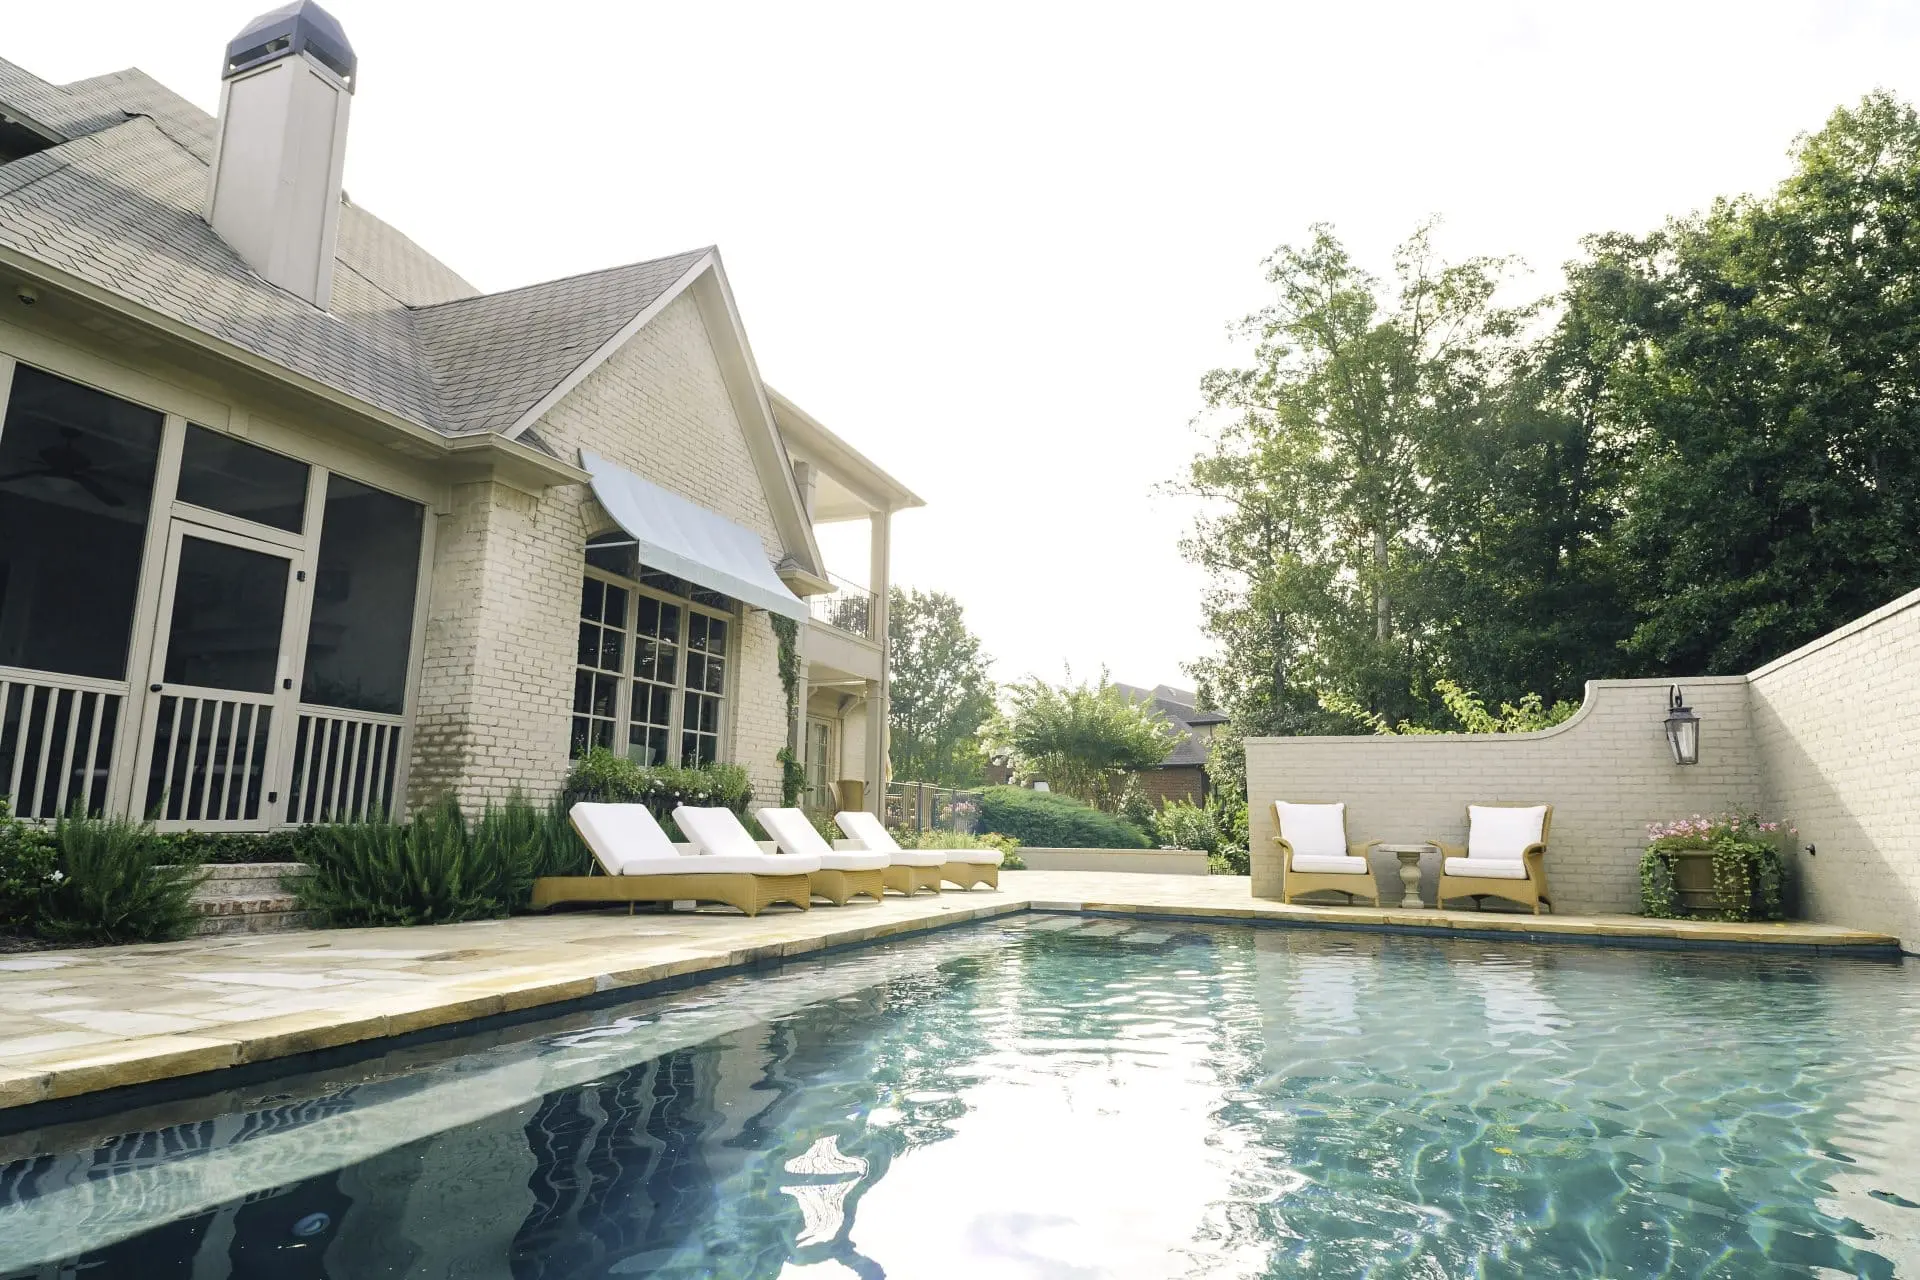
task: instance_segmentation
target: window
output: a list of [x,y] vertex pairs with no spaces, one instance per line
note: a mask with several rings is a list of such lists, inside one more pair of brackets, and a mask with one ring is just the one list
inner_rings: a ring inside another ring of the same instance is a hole
[[0,432],[0,665],[108,679],[124,679],[163,423],[163,415],[20,364],[16,367]]
[[624,535],[609,535],[588,543],[582,593],[570,751],[575,757],[596,746],[624,751],[629,758],[644,765],[712,763],[722,758],[723,723],[735,605],[731,599],[638,564]]
[[187,425],[176,497],[184,502],[293,533],[303,529],[310,469],[308,465],[197,425]]
[[578,756],[593,747],[613,747],[618,717],[619,687],[626,647],[628,591],[589,576],[583,583],[575,689],[572,753]]
[[827,719],[808,718],[806,728],[805,757],[806,785],[809,805],[816,809],[831,811],[838,807],[831,785],[832,775],[831,755],[832,733],[831,723]]
[[391,714],[403,713],[424,518],[424,506],[336,475],[328,476],[320,543],[315,563],[312,605],[301,691],[303,703]]

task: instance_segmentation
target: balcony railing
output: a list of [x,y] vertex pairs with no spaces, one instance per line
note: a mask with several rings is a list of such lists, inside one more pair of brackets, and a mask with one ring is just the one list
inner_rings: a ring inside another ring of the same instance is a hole
[[889,782],[886,788],[884,820],[889,828],[909,828],[916,831],[937,830],[970,833],[974,831],[981,813],[981,793],[976,790],[963,790],[919,782]]
[[874,636],[873,594],[865,588],[832,575],[828,577],[836,588],[831,594],[811,596],[809,600],[810,614],[814,620],[836,629],[871,640]]

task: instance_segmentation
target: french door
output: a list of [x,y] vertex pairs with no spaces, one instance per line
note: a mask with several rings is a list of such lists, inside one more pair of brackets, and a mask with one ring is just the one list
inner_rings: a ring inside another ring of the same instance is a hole
[[299,621],[304,611],[305,553],[294,546],[175,518],[170,525],[136,771],[136,799],[142,813],[162,829],[265,829],[278,824],[285,814],[288,735],[297,707]]

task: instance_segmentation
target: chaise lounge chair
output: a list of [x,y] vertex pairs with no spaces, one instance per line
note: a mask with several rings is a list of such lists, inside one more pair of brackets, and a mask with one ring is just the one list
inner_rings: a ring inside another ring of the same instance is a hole
[[877,902],[883,900],[885,871],[890,859],[885,852],[840,851],[830,847],[801,809],[767,807],[756,811],[756,817],[767,833],[772,836],[783,854],[818,858],[820,870],[810,873],[811,892],[816,896],[823,897],[842,907],[855,895],[865,894]]
[[1474,897],[1478,906],[1483,898],[1496,895],[1529,906],[1537,916],[1543,903],[1552,905],[1543,863],[1552,812],[1551,805],[1468,805],[1468,840],[1464,846],[1431,840],[1443,853],[1436,905],[1443,906],[1448,898]]
[[939,893],[948,851],[902,849],[876,816],[866,811],[843,811],[836,815],[836,823],[849,839],[835,843],[854,849],[887,854],[890,863],[883,874],[885,887],[910,897],[923,888]]
[[808,873],[817,863],[763,854],[754,845],[751,857],[706,854],[673,845],[651,813],[642,805],[581,802],[571,807],[570,820],[605,875],[542,877],[533,884],[531,906],[538,910],[565,902],[632,903],[640,902],[707,901],[732,905],[752,917],[774,902],[787,902],[806,910],[810,905]]
[[1379,841],[1356,843],[1347,840],[1344,803],[1304,804],[1275,801],[1273,805],[1278,833],[1274,838],[1280,847],[1283,860],[1283,902],[1292,903],[1299,894],[1330,890],[1348,894],[1349,905],[1360,896],[1369,897],[1375,906],[1380,906],[1379,887],[1367,855]]

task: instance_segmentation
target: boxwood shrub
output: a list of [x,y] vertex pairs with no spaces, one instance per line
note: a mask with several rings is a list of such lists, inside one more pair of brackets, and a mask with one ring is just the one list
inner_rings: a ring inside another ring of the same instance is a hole
[[1050,848],[1101,848],[1134,849],[1151,847],[1146,834],[1124,818],[1101,811],[1071,797],[1010,786],[994,786],[983,790],[979,827],[983,831],[1010,837],[1027,847]]

